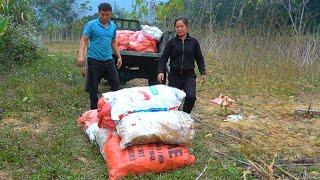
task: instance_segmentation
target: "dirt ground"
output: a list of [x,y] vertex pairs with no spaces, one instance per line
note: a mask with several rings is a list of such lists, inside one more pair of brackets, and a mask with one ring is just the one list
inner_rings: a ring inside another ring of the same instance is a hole
[[[200,94],[198,94],[198,98],[196,106],[193,112],[199,122],[201,121],[211,127],[213,127],[211,132],[207,132],[209,137],[218,131],[230,135],[215,138],[216,142],[208,141],[207,147],[215,151],[231,154],[239,153],[249,160],[262,163],[264,162],[269,163],[276,160],[279,163],[296,163],[303,164],[307,166],[319,163],[320,157],[320,118],[316,117],[302,118],[298,119],[293,117],[294,110],[299,109],[308,109],[312,98],[311,110],[320,110],[320,103],[319,96],[313,95],[303,96],[308,98],[290,96],[290,97],[277,98],[264,95],[250,96],[245,95],[238,97],[230,97],[235,100],[235,104],[226,111],[219,106],[209,101],[217,97],[212,97],[212,93],[204,91]],[[227,114],[242,114],[243,120],[236,122],[226,122]]]

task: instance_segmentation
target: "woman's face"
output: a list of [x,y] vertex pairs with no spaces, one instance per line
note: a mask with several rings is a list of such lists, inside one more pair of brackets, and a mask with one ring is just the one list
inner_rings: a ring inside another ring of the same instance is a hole
[[183,20],[178,20],[175,25],[175,30],[178,36],[181,37],[185,36],[187,34],[188,30],[187,26],[184,24]]

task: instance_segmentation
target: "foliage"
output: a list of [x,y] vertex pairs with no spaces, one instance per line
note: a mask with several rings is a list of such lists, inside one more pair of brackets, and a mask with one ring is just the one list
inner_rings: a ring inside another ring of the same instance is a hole
[[319,30],[320,24],[320,1],[316,0],[254,0],[256,1],[248,0],[205,0],[201,1],[189,0],[169,0],[167,3],[158,3],[156,10],[157,20],[163,24],[168,25],[168,22],[172,22],[172,20],[179,16],[187,16],[195,26],[205,27],[214,26],[234,26],[238,25],[256,28],[256,27],[279,28],[290,26],[295,32],[311,31],[315,31]]
[[[97,11],[98,13],[97,7],[93,7],[96,9],[95,14],[91,15],[84,16],[85,12],[93,9],[90,5],[90,1],[82,1],[78,0],[66,1],[68,0],[52,1],[49,0],[45,1],[39,0],[35,3],[34,7],[37,11],[37,29],[42,32],[43,36],[46,36],[46,40],[52,41],[59,40],[73,39],[77,40],[81,35],[83,28],[84,24],[91,20],[96,19],[98,16]],[[129,13],[123,8],[120,8],[117,4],[113,3],[113,17],[126,18],[130,17]]]
[[[184,1],[180,0],[172,0],[167,3],[161,3],[156,6],[156,16],[159,21],[166,22],[166,25],[171,25],[172,23],[172,19],[170,24],[169,20],[168,17],[175,18],[176,18],[183,15],[185,11]],[[199,3],[201,3],[200,1]]]
[[38,55],[38,48],[42,47],[41,41],[37,35],[34,28],[33,23],[35,18],[33,9],[31,7],[31,1],[27,0],[10,0],[6,1],[1,1],[0,20],[0,34],[2,35],[0,41],[0,64],[8,63],[12,63],[14,61],[19,61],[33,59]]
[[113,11],[112,12],[112,17],[121,18],[133,18],[129,12],[125,9],[120,7],[115,2],[112,6]]
[[148,15],[147,0],[135,0],[133,4],[133,9],[131,14],[132,14],[133,19],[138,19],[142,21],[146,20],[143,18]]
[[155,15],[156,17],[155,10],[158,2],[155,0],[134,0],[133,2],[131,15],[132,19],[136,19],[140,20],[143,24],[154,23]]
[[0,7],[0,37],[4,34],[9,24],[9,19],[10,21],[9,14],[9,3],[5,2],[1,2],[3,1],[1,0]]
[[38,49],[42,47],[43,46],[41,41],[38,36],[29,31],[31,30],[25,26],[16,26],[15,29],[8,29],[6,33],[2,38],[0,42],[0,46],[3,47],[3,51],[0,51],[3,58],[1,58],[0,63],[2,64],[20,61],[32,60],[36,59],[37,56],[38,58]]
[[[37,11],[37,21],[41,23],[42,27],[43,26],[51,24],[62,26],[64,26],[68,25],[73,22],[81,16],[86,10],[91,9],[89,5],[89,1],[69,0],[59,0],[55,1],[51,0],[37,0],[34,5],[34,7]],[[81,2],[80,4],[78,3]]]
[[0,38],[3,34],[4,35],[5,32],[8,26],[9,22],[9,18],[7,17],[0,17]]
[[[113,17],[124,18],[137,19],[144,23],[156,25],[164,30],[172,27],[174,19],[181,16],[187,17],[190,21],[190,25],[199,31],[203,29],[211,31],[217,27],[222,29],[225,27],[239,27],[244,29],[251,28],[269,29],[273,30],[286,29],[290,28],[291,31],[296,33],[313,32],[319,31],[320,27],[320,1],[316,0],[222,0],[205,0],[201,1],[191,0],[169,0],[165,2],[161,2],[154,0],[133,0],[132,11],[128,12],[124,8],[120,8],[114,1],[113,5]],[[81,33],[84,24],[90,20],[96,18],[97,15],[84,16],[85,12],[91,9],[89,1],[71,0],[72,1],[62,0],[55,1],[51,0],[36,0],[33,6],[36,12],[36,19],[37,29],[41,31],[44,37],[50,36],[45,40],[55,40],[78,39]]]
[[51,38],[53,35],[58,33],[63,36],[63,39],[67,39],[73,33],[79,34],[80,29],[75,26],[79,25],[79,19],[83,16],[84,12],[91,9],[90,3],[89,1],[71,0],[60,0],[56,1],[50,0],[36,0],[33,5],[37,13],[37,17],[36,19],[37,25],[37,29],[43,31],[44,34],[48,33]]

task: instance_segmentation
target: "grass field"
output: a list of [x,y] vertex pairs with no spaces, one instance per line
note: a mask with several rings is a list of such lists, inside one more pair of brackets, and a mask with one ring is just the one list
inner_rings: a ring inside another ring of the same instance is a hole
[[[124,179],[194,179],[207,167],[200,179],[264,179],[274,177],[315,179],[320,178],[320,118],[293,120],[292,115],[294,109],[305,108],[312,102],[312,109],[320,109],[320,57],[314,56],[312,64],[302,64],[298,59],[303,59],[304,55],[289,53],[293,48],[297,48],[296,44],[310,41],[310,39],[275,38],[275,39],[239,37],[226,34],[222,36],[213,34],[211,39],[203,41],[203,47],[206,59],[208,74],[208,81],[204,84],[198,84],[198,99],[192,114],[196,117],[196,136],[190,147],[191,152],[197,157],[196,165],[165,173],[133,176]],[[106,166],[97,146],[91,144],[83,132],[77,128],[76,119],[80,114],[89,109],[89,97],[83,90],[83,80],[78,69],[75,65],[75,55],[78,44],[68,42],[48,43],[48,53],[44,54],[42,58],[26,65],[8,68],[0,67],[0,78],[1,82],[0,91],[0,179],[106,179],[108,175]],[[225,110],[209,102],[220,94],[226,94],[236,101],[234,106]],[[237,123],[225,122],[227,114],[242,113],[245,119]],[[128,83],[125,87],[145,85],[145,80],[137,80]],[[108,91],[108,87],[100,86],[101,91]],[[302,53],[306,46],[300,46]]]

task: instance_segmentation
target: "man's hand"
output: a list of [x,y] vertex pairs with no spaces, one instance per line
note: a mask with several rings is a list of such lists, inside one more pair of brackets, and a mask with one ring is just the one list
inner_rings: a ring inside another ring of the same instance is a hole
[[158,75],[158,79],[159,83],[162,83],[164,80],[164,73],[159,73]]
[[121,55],[117,46],[117,44],[116,39],[113,39],[112,42],[112,48],[118,58],[117,61],[116,65],[118,70],[120,68],[122,64],[122,60]]
[[84,65],[84,60],[83,56],[78,56],[77,60],[77,64],[80,69],[81,74],[82,76],[86,76],[87,69]]
[[117,65],[117,69],[119,69],[120,68],[122,64],[122,60],[121,55],[119,58],[118,56],[116,67]]
[[205,83],[206,81],[206,75],[202,74],[204,75],[201,75],[200,80],[201,84]]
[[83,67],[84,65],[84,57],[82,56],[78,56],[77,61],[78,68],[79,67]]
[[82,77],[87,76],[87,67],[85,66],[80,69],[81,73],[81,75],[84,76]]

